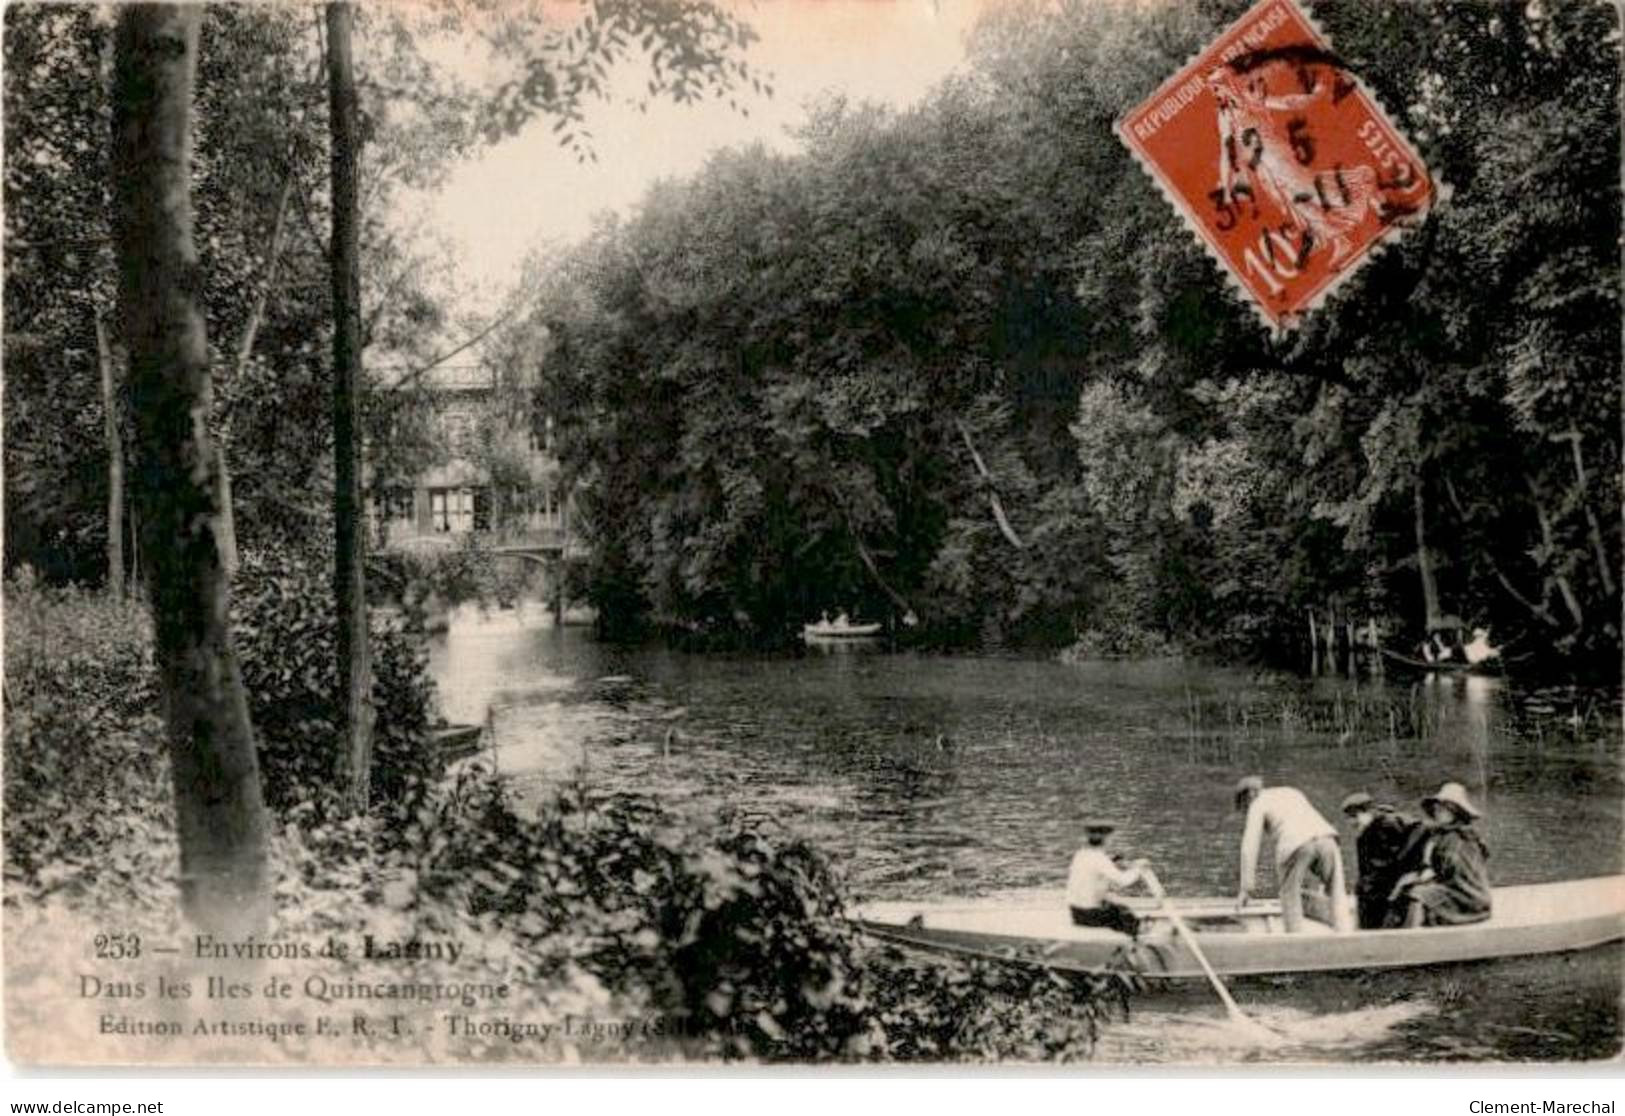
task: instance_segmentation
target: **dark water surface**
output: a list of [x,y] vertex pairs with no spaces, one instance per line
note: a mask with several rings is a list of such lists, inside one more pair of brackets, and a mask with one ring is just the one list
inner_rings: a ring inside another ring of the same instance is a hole
[[[1333,820],[1341,797],[1358,788],[1408,805],[1449,778],[1462,782],[1482,809],[1497,883],[1535,882],[1621,872],[1622,801],[1618,696],[1563,689],[1527,693],[1498,678],[1305,678],[1179,662],[1069,664],[1025,659],[841,652],[771,658],[706,656],[595,644],[584,629],[537,627],[509,614],[461,617],[431,655],[448,717],[494,723],[498,766],[523,794],[536,795],[580,766],[594,785],[654,795],[673,808],[708,813],[724,805],[763,813],[810,837],[839,863],[855,898],[920,898],[1060,887],[1084,817],[1117,818],[1121,848],[1150,858],[1172,893],[1234,894],[1239,821],[1230,804],[1234,779],[1250,771],[1299,786]],[[1244,984],[1242,999],[1308,1041],[1266,1053],[1232,1045],[1200,992],[1186,1004],[1155,1002],[1106,1037],[1105,1057],[1178,1061],[1609,1057],[1619,1051],[1622,952],[1614,948],[1578,955],[1376,976]]]

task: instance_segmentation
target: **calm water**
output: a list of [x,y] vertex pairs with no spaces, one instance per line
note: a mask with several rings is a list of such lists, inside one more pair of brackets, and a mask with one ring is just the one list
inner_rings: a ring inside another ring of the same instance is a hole
[[[1495,678],[1309,679],[1175,662],[1070,666],[1048,661],[860,652],[772,658],[703,656],[593,644],[585,630],[539,627],[507,614],[462,617],[431,652],[447,716],[494,723],[499,767],[521,794],[535,796],[579,766],[595,785],[657,795],[673,808],[708,813],[725,804],[766,814],[811,837],[838,861],[857,899],[977,895],[1061,885],[1084,816],[1118,818],[1123,849],[1150,858],[1171,892],[1226,894],[1234,891],[1239,822],[1230,805],[1234,779],[1251,771],[1299,786],[1328,814],[1354,788],[1410,804],[1448,778],[1464,783],[1485,812],[1496,882],[1532,882],[1622,871],[1619,707],[1606,695],[1564,690],[1524,694]],[[1254,1009],[1288,1023],[1307,1042],[1262,1055],[1276,1059],[1593,1058],[1618,1052],[1623,954],[1611,948],[1583,955],[1357,979],[1261,983],[1240,990]],[[1187,1003],[1154,1003],[1106,1038],[1106,1058],[1234,1061],[1260,1052],[1232,1048],[1201,993]]]

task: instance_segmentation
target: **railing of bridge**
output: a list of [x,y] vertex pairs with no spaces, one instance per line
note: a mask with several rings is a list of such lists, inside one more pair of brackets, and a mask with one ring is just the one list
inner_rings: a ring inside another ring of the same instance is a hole
[[513,526],[493,529],[462,532],[429,533],[395,536],[389,538],[385,549],[423,550],[451,549],[466,545],[470,540],[478,547],[489,550],[532,550],[561,551],[574,548],[575,541],[566,527]]

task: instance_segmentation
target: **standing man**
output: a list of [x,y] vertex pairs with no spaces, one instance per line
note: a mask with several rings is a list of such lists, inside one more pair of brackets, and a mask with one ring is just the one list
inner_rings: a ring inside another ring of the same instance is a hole
[[1390,896],[1401,877],[1418,866],[1426,836],[1426,827],[1421,820],[1403,813],[1387,803],[1376,803],[1370,794],[1360,791],[1349,795],[1342,803],[1342,811],[1349,820],[1356,835],[1357,875],[1355,886],[1359,927],[1363,929],[1395,928],[1405,921],[1404,904],[1392,904]]
[[1247,815],[1242,839],[1238,904],[1245,905],[1251,896],[1262,838],[1268,833],[1274,840],[1283,917],[1287,933],[1302,931],[1305,914],[1342,932],[1351,929],[1342,863],[1335,828],[1317,812],[1300,790],[1289,787],[1266,787],[1259,776],[1248,775],[1236,783],[1235,807]]
[[1067,889],[1067,898],[1073,925],[1111,929],[1135,938],[1138,934],[1140,918],[1127,907],[1111,898],[1111,891],[1131,886],[1142,880],[1147,861],[1137,860],[1126,867],[1120,866],[1108,851],[1108,839],[1116,827],[1110,821],[1094,820],[1085,823],[1086,844],[1072,858]]

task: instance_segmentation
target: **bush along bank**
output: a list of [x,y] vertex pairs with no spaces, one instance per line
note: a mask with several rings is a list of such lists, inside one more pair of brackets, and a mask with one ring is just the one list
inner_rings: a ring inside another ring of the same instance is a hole
[[[299,573],[281,570],[269,585],[244,593],[239,632],[246,676],[257,679],[256,708],[279,701],[286,715],[261,729],[268,799],[277,804],[276,916],[264,940],[378,939],[459,941],[467,954],[454,964],[422,962],[403,970],[424,981],[502,982],[512,989],[501,1014],[530,1030],[483,1032],[473,1022],[407,1038],[382,1034],[358,1040],[370,1060],[723,1059],[881,1061],[1006,1059],[1049,1062],[1087,1057],[1103,1022],[1126,1007],[1132,976],[1070,980],[1012,964],[923,962],[865,942],[845,918],[841,884],[815,848],[775,824],[732,812],[705,823],[673,816],[651,801],[567,786],[530,817],[515,812],[496,777],[475,763],[442,780],[427,762],[405,762],[432,695],[420,656],[404,654],[379,670],[380,737],[404,752],[367,817],[341,816],[306,781],[329,746],[330,686],[298,641],[319,645],[331,622],[297,589]],[[152,671],[140,610],[75,590],[47,590],[16,581],[7,586],[5,900],[10,931],[49,915],[92,920],[115,911],[123,923],[175,934],[177,856],[162,727],[152,712]],[[10,1000],[44,1010],[63,970],[12,952]],[[570,1020],[660,1020],[651,1033],[604,1042],[602,1031],[569,1032]],[[322,1058],[322,1051],[288,1040],[274,1049],[290,1061]],[[364,972],[354,960],[327,973],[335,985]],[[480,1018],[480,1011],[453,1004],[436,1019]]]

